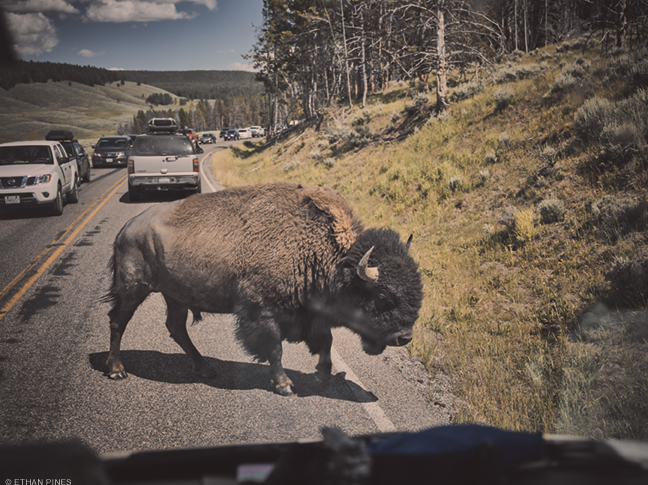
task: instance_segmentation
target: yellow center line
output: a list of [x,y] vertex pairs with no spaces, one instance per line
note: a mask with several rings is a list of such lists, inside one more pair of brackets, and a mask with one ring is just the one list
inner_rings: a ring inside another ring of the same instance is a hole
[[65,241],[57,247],[57,248],[43,264],[33,276],[28,279],[22,287],[7,303],[0,311],[0,319],[2,319],[46,270],[67,247],[78,234],[87,224],[93,217],[114,194],[118,190],[120,185],[126,180],[126,175],[111,187],[89,207],[69,226],[61,237],[55,241],[45,250],[19,275],[0,292],[0,297],[4,296],[12,287],[17,285],[28,271],[51,250],[52,245],[58,244],[70,230],[81,219],[96,205],[96,206],[79,225],[75,230],[71,232]]

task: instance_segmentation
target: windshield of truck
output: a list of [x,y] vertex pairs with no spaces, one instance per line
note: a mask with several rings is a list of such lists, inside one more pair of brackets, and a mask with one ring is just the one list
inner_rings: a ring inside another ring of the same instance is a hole
[[189,155],[194,153],[192,142],[186,137],[173,135],[171,136],[141,136],[137,138],[133,147],[132,155],[137,156],[156,156],[179,155]]
[[23,146],[0,147],[0,165],[27,164],[53,164],[54,162],[49,147],[45,146],[37,146],[25,145]]

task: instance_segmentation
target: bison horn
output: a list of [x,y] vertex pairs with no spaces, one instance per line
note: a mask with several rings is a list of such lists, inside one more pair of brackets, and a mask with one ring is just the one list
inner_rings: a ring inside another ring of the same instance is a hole
[[412,242],[413,238],[413,234],[410,234],[410,235],[407,241],[405,246],[406,250],[406,252],[408,252]]
[[368,267],[369,258],[374,248],[375,247],[371,247],[365,254],[361,259],[357,267],[357,273],[360,278],[364,280],[369,282],[373,282],[377,281],[379,276],[379,272],[377,267]]

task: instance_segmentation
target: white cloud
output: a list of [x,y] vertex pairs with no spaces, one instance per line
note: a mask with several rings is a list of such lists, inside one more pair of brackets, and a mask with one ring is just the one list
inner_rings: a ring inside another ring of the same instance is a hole
[[66,14],[78,14],[79,10],[74,7],[71,2],[63,0],[4,0],[2,3],[2,7],[8,12],[19,12],[24,13],[28,12],[35,13],[54,12]]
[[[112,22],[116,23],[127,22],[146,22],[166,20],[175,20],[196,18],[197,14],[178,11],[176,7],[177,0],[173,1],[156,0],[152,1],[126,0],[99,0],[94,2],[87,8],[85,16],[85,21],[98,22]],[[203,4],[212,10],[211,5],[215,8],[217,3],[213,0],[205,0],[197,1],[193,2]]]
[[88,58],[92,58],[100,56],[106,53],[104,52],[106,51],[97,52],[87,49],[82,49],[77,52],[80,56]]
[[51,20],[41,13],[27,13],[23,14],[11,13],[7,13],[7,19],[14,41],[16,51],[20,57],[31,56],[37,56],[45,52],[51,52],[55,46],[59,43],[56,30]]
[[235,62],[227,66],[228,71],[229,70],[240,70],[242,71],[257,72],[251,64],[246,64],[239,62]]

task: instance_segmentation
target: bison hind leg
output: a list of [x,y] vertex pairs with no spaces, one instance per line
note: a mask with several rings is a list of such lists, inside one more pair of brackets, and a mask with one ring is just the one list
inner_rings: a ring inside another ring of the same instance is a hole
[[[183,349],[190,359],[193,365],[194,370],[201,374],[204,378],[213,378],[216,374],[199,352],[189,337],[186,326],[188,314],[188,308],[178,303],[174,300],[164,295],[167,306],[167,318],[165,323],[172,339]],[[196,315],[194,311],[194,319]]]
[[127,295],[123,295],[116,291],[112,290],[103,301],[112,302],[112,308],[108,313],[110,321],[110,348],[106,363],[107,369],[106,373],[111,379],[118,380],[126,378],[128,376],[121,360],[120,350],[122,338],[127,325],[139,305],[145,300],[149,293],[147,292],[133,292]]

